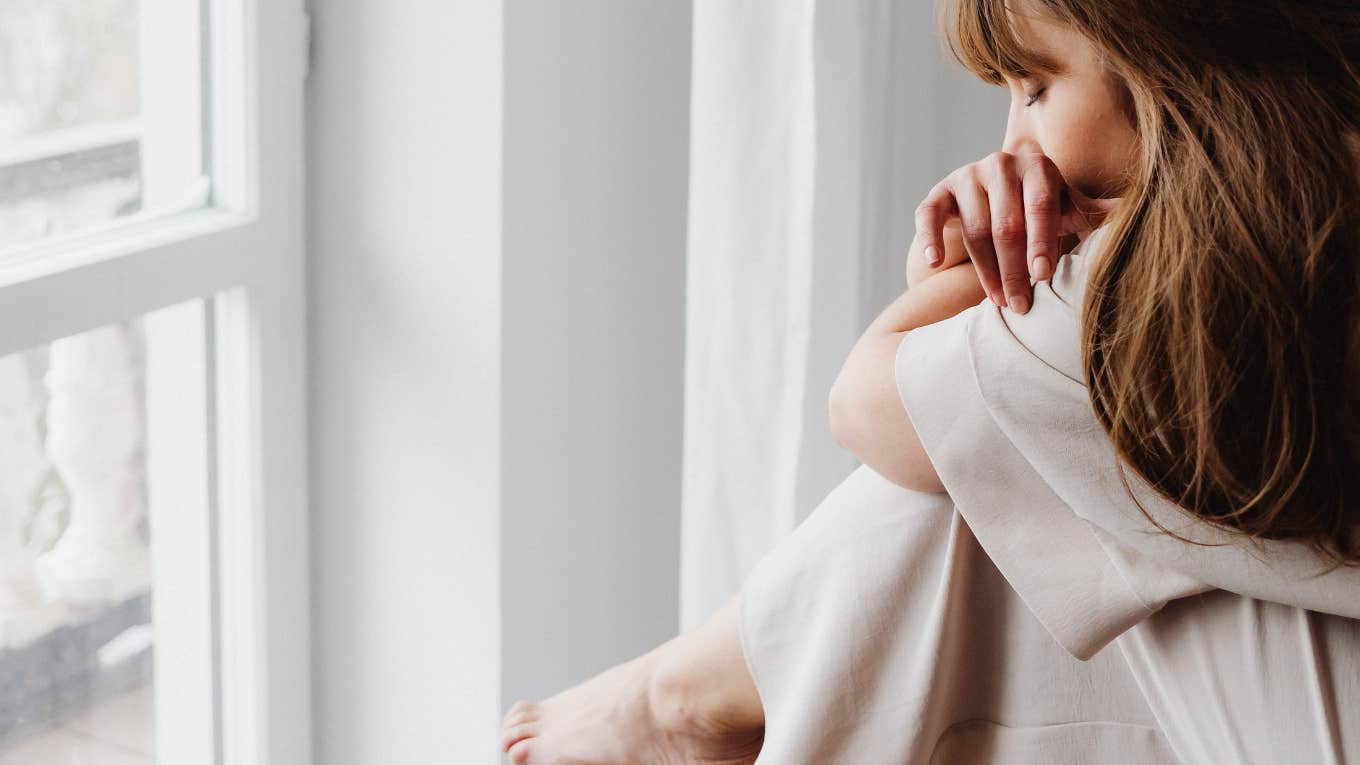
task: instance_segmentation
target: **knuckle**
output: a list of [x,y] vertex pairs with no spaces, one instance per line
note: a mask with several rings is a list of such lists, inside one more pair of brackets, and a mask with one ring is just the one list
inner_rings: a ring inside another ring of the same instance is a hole
[[997,218],[993,224],[991,233],[994,238],[1003,242],[1016,242],[1025,240],[1027,232],[1024,221],[1014,217],[1007,216]]
[[1048,189],[1032,191],[1027,197],[1024,204],[1026,213],[1032,216],[1039,217],[1053,214],[1057,207],[1058,197]]
[[963,223],[962,232],[964,239],[970,243],[977,243],[989,241],[992,237],[992,232],[991,227],[984,222],[972,221]]
[[945,207],[949,204],[952,197],[952,193],[948,188],[934,190],[923,199],[916,209],[917,215],[938,215],[942,213]]
[[944,204],[953,194],[953,187],[949,179],[945,179],[938,183],[923,197],[921,202],[916,206],[918,211],[934,209]]
[[1026,184],[1057,187],[1062,185],[1063,179],[1055,164],[1047,156],[1039,155],[1027,162],[1024,172]]
[[1024,155],[1025,166],[1027,171],[1048,172],[1055,169],[1056,165],[1048,155],[1040,152],[1033,152]]
[[1030,240],[1027,245],[1028,252],[1034,257],[1045,256],[1051,257],[1056,248],[1051,242],[1046,239],[1039,238]]

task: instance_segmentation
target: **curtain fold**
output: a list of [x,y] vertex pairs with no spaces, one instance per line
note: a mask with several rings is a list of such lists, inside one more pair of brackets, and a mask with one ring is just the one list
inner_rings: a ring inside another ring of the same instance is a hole
[[700,624],[734,589],[773,539],[793,526],[798,455],[803,438],[804,387],[813,271],[812,220],[816,132],[812,61],[813,0],[758,3],[698,0],[694,3],[690,183],[687,273],[686,381],[682,510],[681,629]]
[[845,356],[870,319],[905,287],[905,257],[913,232],[912,209],[933,182],[937,116],[929,106],[940,66],[930,4],[870,0],[694,0],[687,292],[686,381],[682,516],[681,628],[695,627],[735,592],[756,563],[860,463],[836,445],[828,428],[826,398]]

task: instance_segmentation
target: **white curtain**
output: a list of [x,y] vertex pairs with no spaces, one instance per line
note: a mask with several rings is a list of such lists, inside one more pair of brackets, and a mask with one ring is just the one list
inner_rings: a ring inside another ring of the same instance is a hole
[[[941,59],[930,2],[883,0],[694,0],[691,174],[688,247],[685,430],[683,488],[681,628],[691,629],[736,592],[753,565],[859,463],[835,444],[828,430],[826,403],[831,384],[851,346],[871,319],[905,287],[905,256],[913,234],[912,210],[934,181],[952,146],[979,142],[957,139],[936,104],[953,103],[954,89],[941,87]],[[1005,111],[990,108],[986,133],[999,145]]]

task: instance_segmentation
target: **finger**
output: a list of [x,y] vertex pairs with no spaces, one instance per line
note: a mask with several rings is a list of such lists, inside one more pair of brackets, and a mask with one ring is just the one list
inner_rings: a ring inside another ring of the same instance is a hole
[[950,180],[946,179],[935,186],[918,207],[915,214],[916,224],[916,238],[921,248],[922,257],[927,265],[933,268],[943,262],[945,250],[943,233],[946,223],[958,213]]
[[975,176],[967,174],[954,182],[954,198],[959,210],[963,240],[983,288],[997,306],[1005,305],[1005,297],[1000,278],[994,249],[990,209],[985,191]]
[[1025,171],[1022,182],[1026,222],[1029,272],[1034,279],[1042,281],[1050,278],[1059,255],[1062,191],[1064,184],[1061,174],[1050,159],[1038,154]]
[[1022,314],[1028,312],[1032,298],[1029,269],[1026,257],[1026,223],[1024,203],[1014,155],[997,151],[983,162],[991,219],[991,232],[1001,284],[1006,304],[1013,310]]
[[1122,198],[1094,198],[1088,197],[1074,187],[1068,186],[1063,193],[1060,233],[1064,235],[1071,234],[1085,234],[1102,224],[1121,204]]

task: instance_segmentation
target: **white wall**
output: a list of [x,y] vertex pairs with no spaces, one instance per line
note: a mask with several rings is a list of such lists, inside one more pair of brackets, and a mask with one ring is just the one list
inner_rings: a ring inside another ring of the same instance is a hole
[[319,765],[494,762],[500,671],[499,545],[501,354],[500,236],[502,19],[500,2],[420,0],[312,0],[315,55],[309,86],[309,306],[315,762]]
[[317,763],[491,763],[500,713],[514,698],[546,696],[673,635],[677,617],[685,212],[690,4],[673,0],[457,0],[311,0],[316,48],[309,97],[309,243],[315,746]]
[[636,656],[675,634],[678,628],[679,554],[690,53],[690,2],[684,0],[509,0],[505,5],[504,286],[502,591],[503,705],[555,692],[619,661]]

